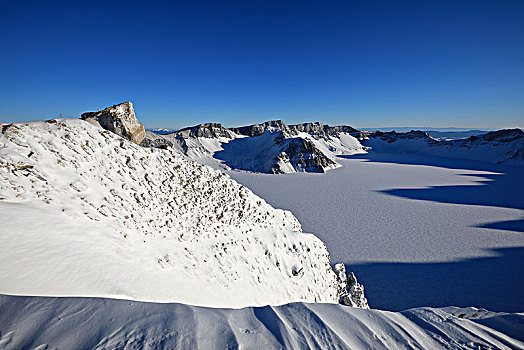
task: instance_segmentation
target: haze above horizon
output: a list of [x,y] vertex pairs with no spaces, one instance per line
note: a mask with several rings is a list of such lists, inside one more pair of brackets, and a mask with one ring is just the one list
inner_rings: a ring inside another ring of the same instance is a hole
[[374,129],[386,125],[422,125],[482,129],[524,127],[524,2],[520,1],[288,1],[160,1],[152,3],[103,1],[105,2],[23,1],[0,2],[0,121],[11,122],[48,119],[59,116],[78,117],[82,112],[100,109],[128,100],[133,101],[138,118],[149,128],[163,127],[175,129],[206,122],[219,122],[227,126],[244,125],[279,119],[291,124],[312,121]]

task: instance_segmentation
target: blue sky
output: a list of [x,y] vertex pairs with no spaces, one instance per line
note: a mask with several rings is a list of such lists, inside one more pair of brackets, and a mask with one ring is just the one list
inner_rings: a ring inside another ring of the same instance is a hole
[[482,128],[524,127],[524,1],[480,0],[426,1],[283,1],[150,1],[136,2],[24,1],[0,1],[0,121],[11,122],[47,119],[58,116],[77,117],[84,112],[131,100],[139,118],[147,127],[181,127],[209,121],[221,122],[227,126],[247,124],[281,118],[288,123],[319,121],[331,124],[347,124],[358,127],[399,126],[469,127]]

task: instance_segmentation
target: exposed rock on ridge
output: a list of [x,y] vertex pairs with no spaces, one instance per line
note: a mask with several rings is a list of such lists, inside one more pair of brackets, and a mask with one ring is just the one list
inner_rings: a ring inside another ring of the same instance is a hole
[[[269,172],[274,174],[279,173],[286,173],[285,169],[282,164],[285,163],[290,164],[295,170],[305,172],[317,172],[322,173],[337,166],[336,162],[332,160],[316,147],[312,141],[296,137],[298,138],[282,139],[281,142],[284,146],[282,150],[275,159],[274,165],[271,167]],[[279,138],[274,142],[278,144]]]
[[272,131],[277,130],[282,132],[286,136],[295,136],[301,133],[308,133],[317,139],[320,138],[326,138],[330,136],[337,136],[341,132],[353,134],[358,134],[359,130],[347,125],[335,126],[332,127],[326,124],[317,122],[311,123],[312,122],[292,125],[287,125],[281,120],[275,120],[259,124],[255,124],[247,126],[234,128],[229,129],[237,133],[243,135],[252,137],[254,136],[258,136],[269,130]]
[[[228,129],[217,123],[208,123],[182,129],[169,134],[159,135],[148,135],[142,145],[148,147],[168,147],[170,143],[174,145],[185,155],[191,159],[204,162],[209,165],[209,160],[217,162],[220,167],[256,172],[269,173],[314,172],[323,172],[340,166],[335,160],[335,154],[350,154],[363,152],[362,147],[352,135],[359,136],[358,130],[348,126],[337,126],[333,127],[320,123],[308,123],[293,125],[286,125],[281,119],[263,123]],[[170,142],[162,142],[162,138]]]
[[339,295],[339,302],[344,305],[354,307],[369,309],[369,306],[366,298],[364,294],[364,286],[357,281],[356,277],[353,272],[346,274],[345,264],[341,263],[336,263],[333,268],[337,276]]
[[106,108],[102,111],[94,112],[89,112],[81,114],[81,119],[85,120],[93,124],[101,127],[125,138],[137,144],[140,144],[146,135],[144,126],[140,123],[138,121],[135,115],[132,103],[128,101]]
[[198,137],[211,138],[216,138],[220,137],[229,138],[234,138],[235,136],[231,131],[224,127],[219,123],[207,123],[203,124],[200,124],[193,127],[188,127],[177,131],[170,134],[173,135],[173,134],[184,138],[194,138]]
[[282,120],[273,120],[275,121],[270,121],[259,124],[255,124],[247,126],[241,127],[231,128],[232,131],[238,134],[253,137],[261,135],[265,132],[269,130],[270,131],[275,131],[279,130],[285,133],[289,133],[289,130]]
[[139,145],[143,147],[164,148],[171,147],[175,147],[175,144],[166,138],[156,134],[150,131],[146,131],[144,139],[141,141]]

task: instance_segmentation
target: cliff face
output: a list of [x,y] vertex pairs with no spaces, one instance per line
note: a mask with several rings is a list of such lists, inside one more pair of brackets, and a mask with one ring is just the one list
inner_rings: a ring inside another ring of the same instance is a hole
[[276,120],[259,124],[255,124],[243,127],[231,128],[235,133],[251,137],[258,136],[267,131],[280,131],[287,136],[296,136],[300,133],[307,133],[316,138],[327,138],[331,136],[337,137],[339,133],[359,133],[359,130],[347,125],[337,126],[331,126],[318,122],[287,125],[281,120]]
[[225,128],[219,123],[207,123],[201,124],[195,126],[182,129],[170,134],[170,135],[174,135],[179,136],[183,138],[197,138],[201,137],[206,138],[217,138],[221,137],[230,139],[234,137],[234,133],[231,131]]
[[[322,173],[339,165],[327,156],[315,146],[315,144],[310,140],[296,137],[298,138],[281,139],[281,151],[274,159],[274,163],[269,170],[270,173],[286,173],[290,166],[298,172],[317,172]],[[276,141],[278,145],[278,138]]]
[[81,114],[81,119],[85,120],[95,125],[99,126],[131,141],[136,144],[140,144],[145,137],[146,133],[143,125],[139,123],[135,115],[132,103],[130,102],[126,102],[106,108],[102,111],[94,112],[89,112]]
[[259,124],[255,124],[247,126],[234,128],[229,129],[238,134],[250,137],[260,136],[267,131],[280,131],[287,134],[289,130],[282,120],[277,120],[273,121],[270,121]]

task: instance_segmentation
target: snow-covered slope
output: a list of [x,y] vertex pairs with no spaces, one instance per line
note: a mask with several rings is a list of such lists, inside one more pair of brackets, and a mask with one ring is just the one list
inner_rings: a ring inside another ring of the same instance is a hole
[[411,131],[406,133],[386,132],[388,133],[378,132],[370,135],[368,140],[364,141],[363,144],[370,147],[377,152],[391,152],[416,153],[444,157],[459,158],[511,165],[524,166],[524,132],[520,129],[506,129],[490,132],[477,136],[472,136],[466,139],[443,141],[438,140],[432,137],[427,133],[420,131]]
[[295,301],[320,302],[338,302],[336,278],[329,265],[328,253],[323,243],[314,236],[301,233],[300,224],[290,212],[275,209],[223,173],[184,159],[172,149],[164,150],[141,147],[82,120],[57,119],[52,121],[1,125],[0,146],[0,216],[2,220],[0,239],[0,293],[27,295],[72,296],[105,296],[146,301],[173,302],[220,307],[236,307],[285,303]]
[[496,314],[481,310],[452,308],[451,312],[446,309],[420,308],[397,312],[392,312],[345,307],[340,305],[295,303],[281,306],[237,309],[213,309],[176,304],[143,303],[120,300],[85,298],[49,298],[0,296],[0,349],[45,349],[197,349],[358,349],[524,349],[524,314]]

